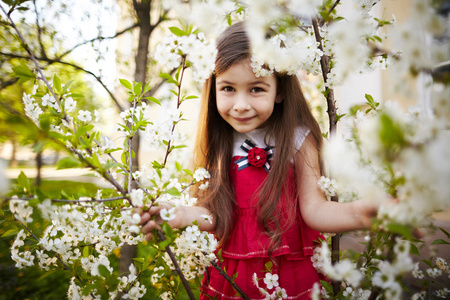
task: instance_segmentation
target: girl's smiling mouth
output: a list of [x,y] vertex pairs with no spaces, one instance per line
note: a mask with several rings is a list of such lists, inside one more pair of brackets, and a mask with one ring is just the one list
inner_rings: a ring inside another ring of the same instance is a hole
[[236,121],[244,123],[250,121],[255,117],[253,116],[254,117],[241,118],[237,117],[233,117]]

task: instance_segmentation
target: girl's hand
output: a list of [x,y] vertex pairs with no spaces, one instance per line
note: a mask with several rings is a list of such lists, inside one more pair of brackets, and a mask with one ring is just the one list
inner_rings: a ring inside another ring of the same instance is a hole
[[[162,209],[166,209],[167,211],[173,208],[173,205],[167,202],[159,202],[157,207],[153,205],[148,211],[145,211],[140,214],[141,218],[141,222],[138,224],[142,226],[140,231],[144,234],[147,241],[150,241],[153,237],[152,231],[156,228],[161,229],[160,225],[164,222],[160,214]],[[176,209],[174,218],[168,221],[168,224],[173,228],[179,228],[180,221],[181,215]],[[154,217],[152,220],[152,215]]]
[[379,208],[379,204],[374,203],[373,201],[363,200],[359,200],[354,202],[354,203],[356,207],[357,216],[358,216],[363,229],[366,228],[370,228],[372,225],[372,218],[376,217]]

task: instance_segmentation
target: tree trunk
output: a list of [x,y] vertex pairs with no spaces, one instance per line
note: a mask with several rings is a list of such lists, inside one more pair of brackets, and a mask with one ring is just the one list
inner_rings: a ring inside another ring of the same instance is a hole
[[[134,81],[138,82],[142,82],[143,86],[145,85],[146,77],[148,50],[150,37],[152,30],[150,20],[151,0],[142,0],[139,3],[137,0],[133,0],[133,7],[139,19],[139,28],[140,28],[137,52],[135,59],[135,68]],[[126,244],[121,248],[121,253],[119,267],[120,274],[124,274],[129,273],[129,266],[133,263],[133,259],[136,254],[136,246],[133,246]],[[132,139],[132,148],[135,154],[132,162],[133,168],[133,172],[139,168],[139,151],[140,137],[138,132]]]

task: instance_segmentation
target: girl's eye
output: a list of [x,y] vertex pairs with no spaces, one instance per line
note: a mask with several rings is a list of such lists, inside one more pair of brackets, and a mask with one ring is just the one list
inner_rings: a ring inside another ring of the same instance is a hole
[[221,89],[226,92],[230,92],[235,91],[233,90],[235,89],[230,86],[226,86]]
[[260,92],[264,92],[264,89],[263,89],[259,87],[255,87],[251,89],[251,92],[257,93]]

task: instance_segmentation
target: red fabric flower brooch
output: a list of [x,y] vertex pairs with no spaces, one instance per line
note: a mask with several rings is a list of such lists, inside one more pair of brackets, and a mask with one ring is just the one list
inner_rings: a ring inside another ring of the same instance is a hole
[[266,151],[260,148],[256,147],[254,147],[248,151],[248,162],[252,165],[256,167],[262,167],[265,163],[267,160],[267,156]]
[[243,144],[240,148],[247,152],[248,156],[242,158],[234,162],[238,165],[238,170],[241,170],[251,165],[255,167],[263,167],[268,173],[270,169],[270,159],[273,154],[273,147],[267,147],[264,149],[258,147],[250,140],[246,139]]

